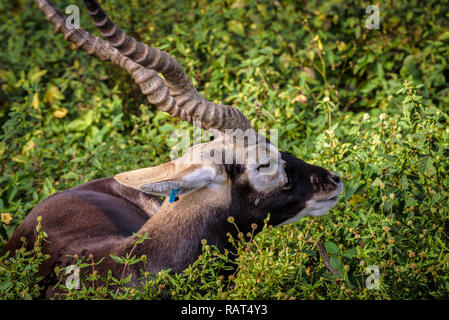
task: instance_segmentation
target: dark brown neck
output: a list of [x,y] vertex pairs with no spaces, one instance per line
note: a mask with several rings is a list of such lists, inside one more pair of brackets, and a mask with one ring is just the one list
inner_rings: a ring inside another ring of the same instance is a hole
[[[221,250],[229,245],[226,234],[235,231],[235,227],[226,221],[228,217],[236,214],[228,206],[229,194],[217,194],[218,198],[213,201],[201,201],[202,191],[193,195],[185,195],[172,204],[166,199],[156,214],[147,221],[137,233],[141,235],[147,234],[151,238],[139,245],[133,250],[137,256],[145,254],[148,258],[148,271],[155,272],[169,268],[176,272],[181,272],[198,258],[202,250],[201,240],[206,239],[208,244],[217,246]],[[133,249],[135,238],[131,237],[126,248],[127,252]],[[211,198],[211,193],[209,189],[206,194]]]

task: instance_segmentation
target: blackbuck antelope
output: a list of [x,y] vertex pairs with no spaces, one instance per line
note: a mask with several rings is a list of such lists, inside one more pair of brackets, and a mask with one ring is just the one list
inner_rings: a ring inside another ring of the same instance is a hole
[[[40,9],[51,23],[76,47],[101,60],[112,62],[129,72],[151,104],[173,116],[192,123],[198,121],[203,129],[216,130],[216,140],[195,145],[179,158],[155,167],[139,169],[118,174],[114,177],[99,179],[50,196],[35,207],[13,234],[2,253],[13,252],[22,246],[21,237],[25,238],[29,247],[35,242],[35,229],[37,217],[42,216],[42,228],[48,235],[48,241],[43,244],[43,251],[52,257],[41,266],[40,271],[49,287],[55,282],[54,268],[67,266],[73,262],[71,255],[88,256],[92,253],[95,261],[105,257],[98,270],[112,270],[115,276],[120,277],[124,267],[111,260],[110,253],[121,257],[130,252],[136,239],[135,233],[150,236],[132,252],[138,256],[145,254],[148,258],[148,271],[152,273],[169,268],[174,272],[180,272],[197,259],[202,250],[201,239],[219,248],[231,250],[226,233],[237,234],[236,227],[226,221],[232,216],[239,230],[246,234],[254,223],[261,227],[265,218],[271,213],[269,223],[276,226],[295,222],[302,217],[322,215],[334,206],[342,189],[342,184],[338,175],[318,166],[311,165],[286,153],[278,151],[276,147],[252,128],[247,118],[235,107],[209,102],[199,94],[180,65],[168,53],[144,44],[127,35],[112,22],[95,0],[83,0],[88,11],[105,40],[91,35],[83,29],[71,29],[66,26],[66,17],[47,0],[35,0]],[[126,273],[133,274],[131,285],[136,285],[141,266],[137,264],[128,266]],[[160,201],[160,196],[173,196],[174,191],[179,200],[167,199]],[[46,295],[51,295],[51,290],[47,290]]]

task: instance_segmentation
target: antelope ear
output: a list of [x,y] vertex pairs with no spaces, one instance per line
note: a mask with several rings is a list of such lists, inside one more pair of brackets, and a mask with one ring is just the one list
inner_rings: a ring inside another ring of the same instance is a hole
[[181,183],[176,181],[168,180],[164,181],[162,181],[146,184],[140,186],[140,190],[146,193],[163,196],[169,196],[172,191],[172,190],[176,189],[178,190],[177,195],[181,194],[180,190],[181,188]]
[[216,169],[212,167],[198,167],[189,167],[179,172],[175,173],[171,179],[161,181],[157,181],[141,185],[140,188],[144,192],[157,195],[169,196],[173,189],[178,189],[177,194],[182,195],[207,186],[216,181],[217,176]]
[[145,168],[129,171],[117,174],[114,179],[121,184],[131,188],[139,190],[142,185],[148,184],[156,182],[160,182],[168,179],[172,176],[175,169],[175,165],[171,162],[170,162],[154,167]]
[[157,167],[140,169],[118,174],[114,178],[120,183],[125,185],[142,191],[146,193],[157,195],[166,196],[170,195],[173,189],[178,189],[177,195],[182,195],[204,187],[216,181],[217,177],[216,169],[213,167],[197,165],[191,165],[181,170],[176,170],[174,164],[170,162]]

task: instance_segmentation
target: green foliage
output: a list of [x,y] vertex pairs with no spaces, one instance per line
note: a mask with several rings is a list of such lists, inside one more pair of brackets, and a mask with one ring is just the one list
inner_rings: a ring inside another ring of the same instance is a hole
[[[123,265],[123,274],[118,280],[109,273],[103,277],[99,276],[96,268],[102,261],[94,262],[91,257],[87,261],[75,256],[74,262],[85,275],[80,280],[80,288],[68,289],[64,283],[57,285],[61,292],[57,294],[57,299],[133,299],[137,300],[146,299],[218,299],[226,297],[230,284],[220,272],[226,270],[233,270],[231,263],[228,257],[229,252],[221,253],[216,247],[207,245],[203,239],[203,254],[181,274],[173,274],[167,269],[156,274],[152,274],[146,271],[148,257],[144,255],[137,257],[131,253],[123,257],[110,255],[116,262]],[[137,280],[141,285],[137,287],[129,286],[132,279],[131,274],[125,277],[127,266],[139,263],[141,267],[141,275]],[[64,274],[66,270],[60,269],[59,273]]]
[[42,289],[39,282],[43,279],[38,274],[39,266],[50,257],[42,252],[42,244],[48,236],[42,229],[40,216],[36,228],[37,237],[33,249],[27,251],[25,239],[22,239],[23,245],[21,249],[16,251],[14,256],[9,256],[9,253],[0,258],[0,299],[25,299],[29,300],[34,298],[38,298]]
[[[418,0],[380,4],[381,28],[369,30],[364,27],[368,2],[364,1],[193,1],[129,1],[125,6],[118,0],[103,0],[104,7],[124,30],[150,45],[169,51],[185,69],[200,92],[210,100],[235,105],[250,119],[256,129],[279,129],[279,149],[339,173],[344,183],[344,192],[338,205],[328,215],[317,218],[305,218],[295,224],[273,229],[267,227],[251,241],[234,240],[239,254],[238,265],[231,277],[220,277],[218,271],[229,268],[229,253],[219,253],[205,243],[202,257],[183,274],[173,275],[166,271],[154,276],[143,272],[142,287],[126,288],[127,278],[115,279],[110,275],[103,279],[93,272],[87,272],[80,290],[66,290],[59,298],[176,299],[384,299],[447,298],[449,293],[448,203],[449,167],[449,128],[448,107],[449,7],[446,1],[429,0],[424,7]],[[129,75],[110,64],[100,62],[71,48],[46,20],[32,0],[0,2],[0,213],[0,248],[31,209],[49,195],[94,179],[141,167],[167,162],[170,149],[169,136],[174,129],[191,127],[148,105]],[[0,298],[36,298],[39,287],[38,265],[43,259],[37,246],[32,252],[20,251],[10,260],[0,260]],[[365,283],[368,265],[380,266],[380,289],[367,290]],[[330,273],[317,250],[318,242],[323,242],[332,266],[339,274]],[[126,257],[112,257],[125,265],[145,262],[149,257],[135,257],[131,251]],[[81,8],[81,27],[97,35],[85,11]],[[78,258],[74,261],[84,270],[92,270],[99,263]],[[62,10],[68,3],[54,0]],[[104,285],[85,286],[93,281]],[[74,1],[82,8],[82,1]]]

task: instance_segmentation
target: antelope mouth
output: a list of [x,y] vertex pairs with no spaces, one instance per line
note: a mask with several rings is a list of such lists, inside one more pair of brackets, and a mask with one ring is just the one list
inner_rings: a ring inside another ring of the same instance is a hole
[[311,199],[305,202],[305,207],[293,216],[278,225],[279,226],[288,224],[293,223],[306,216],[313,216],[317,217],[325,214],[337,204],[339,196],[343,190],[343,185],[339,180],[336,190],[330,194],[327,198],[321,199]]
[[318,200],[316,200],[316,203],[337,202],[340,194],[342,193],[343,189],[343,184],[340,182],[339,182],[335,191],[332,193],[326,198]]
[[334,202],[338,201],[338,197],[340,193],[339,191],[339,193],[335,195],[325,199],[319,200],[316,202],[332,202],[336,201]]

